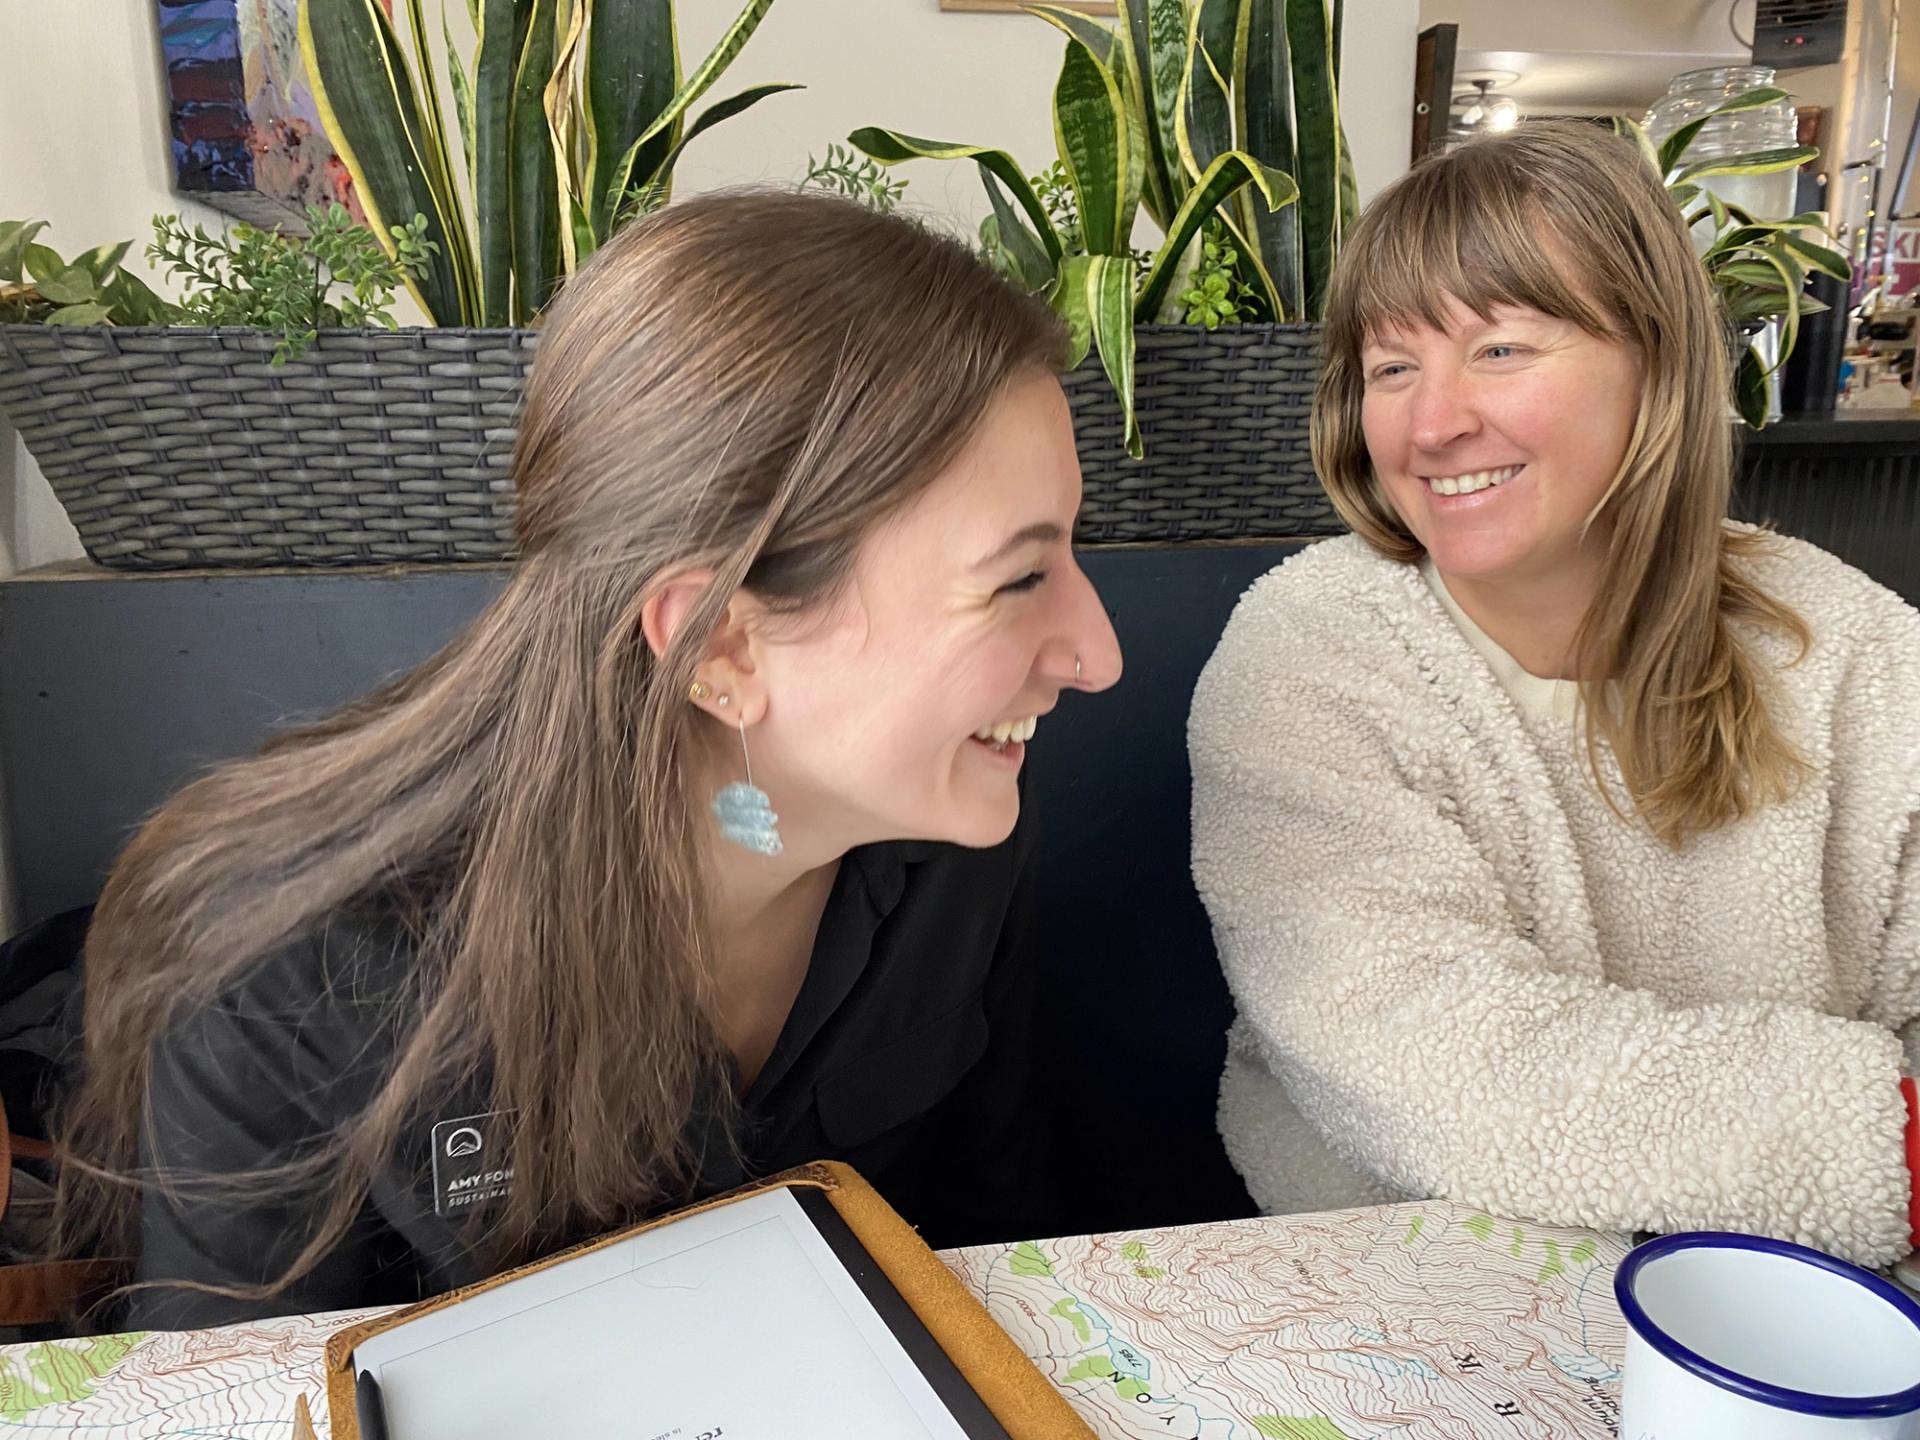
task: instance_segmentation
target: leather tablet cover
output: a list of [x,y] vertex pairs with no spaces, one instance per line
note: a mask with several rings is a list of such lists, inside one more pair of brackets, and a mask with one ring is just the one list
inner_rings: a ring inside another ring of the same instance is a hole
[[325,1347],[328,1403],[334,1440],[360,1440],[355,1408],[353,1352],[360,1343],[387,1330],[507,1282],[687,1216],[775,1188],[804,1186],[825,1191],[831,1203],[922,1323],[1013,1440],[1096,1440],[1062,1395],[990,1316],[984,1307],[895,1212],[851,1167],[835,1162],[816,1162],[654,1219],[634,1228],[571,1248],[530,1265],[334,1333]]

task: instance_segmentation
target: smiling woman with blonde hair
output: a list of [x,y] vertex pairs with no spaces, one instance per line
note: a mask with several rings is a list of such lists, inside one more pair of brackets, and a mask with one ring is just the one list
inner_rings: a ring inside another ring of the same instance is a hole
[[1240,603],[1193,704],[1194,867],[1239,1009],[1219,1112],[1230,1154],[1268,1211],[1439,1195],[1512,1216],[1617,1229],[1765,1231],[1880,1263],[1907,1253],[1913,1222],[1911,1063],[1920,995],[1920,614],[1823,551],[1727,521],[1733,466],[1726,326],[1675,207],[1634,148],[1589,125],[1532,123],[1425,162],[1374,202],[1345,247],[1329,300],[1313,445],[1323,483],[1355,535],[1316,546],[1258,582]]

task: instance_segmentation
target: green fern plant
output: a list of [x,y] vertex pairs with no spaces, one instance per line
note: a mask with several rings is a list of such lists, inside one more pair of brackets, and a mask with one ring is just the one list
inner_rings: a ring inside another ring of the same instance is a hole
[[278,365],[306,351],[321,328],[397,326],[390,309],[402,284],[427,274],[438,245],[427,237],[424,215],[391,230],[391,257],[370,229],[354,223],[343,205],[308,209],[309,235],[300,237],[240,224],[217,236],[170,215],[154,217],[154,238],[146,254],[180,283],[183,292],[176,319],[192,325],[257,327],[279,336],[271,363]]
[[874,161],[836,144],[828,144],[825,160],[816,161],[810,153],[808,160],[808,170],[797,188],[821,190],[856,200],[877,212],[888,213],[896,209],[908,186],[908,181],[897,178]]

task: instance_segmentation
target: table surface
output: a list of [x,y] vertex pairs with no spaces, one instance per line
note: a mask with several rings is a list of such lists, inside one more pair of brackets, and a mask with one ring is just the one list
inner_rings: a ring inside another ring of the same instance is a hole
[[[1490,1435],[1569,1440],[1612,1435],[1618,1427],[1618,1367],[1625,1339],[1611,1278],[1628,1245],[1617,1235],[1512,1222],[1445,1201],[945,1251],[943,1258],[1104,1440],[1465,1440]],[[326,1335],[368,1312],[284,1318],[215,1330],[106,1337],[0,1347],[0,1433],[29,1430],[38,1438],[288,1437],[297,1397],[306,1396],[321,1436],[327,1436],[322,1357]]]

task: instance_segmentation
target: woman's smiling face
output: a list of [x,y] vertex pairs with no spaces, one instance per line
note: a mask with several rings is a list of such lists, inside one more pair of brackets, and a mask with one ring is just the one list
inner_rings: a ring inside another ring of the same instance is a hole
[[1104,690],[1119,678],[1122,658],[1110,620],[1070,548],[1082,487],[1070,416],[1058,379],[1037,370],[1014,381],[1000,394],[966,447],[929,487],[864,541],[845,592],[817,616],[800,619],[791,638],[764,647],[766,714],[752,733],[754,770],[780,810],[856,843],[883,838],[923,838],[984,847],[1004,840],[1020,814],[1018,776],[1035,719],[1052,710],[1064,689]]
[[1524,306],[1498,305],[1486,319],[1448,296],[1443,327],[1390,327],[1371,334],[1360,355],[1364,377],[1363,428],[1370,460],[1386,498],[1445,578],[1486,584],[1542,579],[1593,554],[1606,540],[1604,525],[1588,525],[1619,472],[1640,405],[1640,364],[1631,348]]

